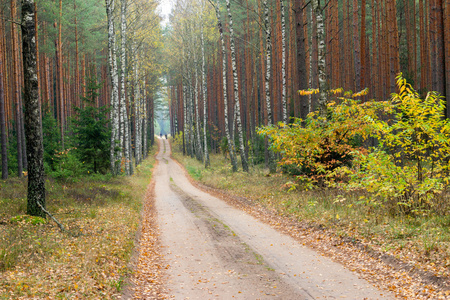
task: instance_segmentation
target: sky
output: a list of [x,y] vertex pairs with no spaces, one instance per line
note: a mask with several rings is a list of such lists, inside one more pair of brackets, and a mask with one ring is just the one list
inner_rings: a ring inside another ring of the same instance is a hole
[[162,25],[166,25],[168,22],[169,15],[171,11],[172,5],[173,0],[160,0],[160,4],[158,5],[158,9],[160,12],[160,14],[163,18]]

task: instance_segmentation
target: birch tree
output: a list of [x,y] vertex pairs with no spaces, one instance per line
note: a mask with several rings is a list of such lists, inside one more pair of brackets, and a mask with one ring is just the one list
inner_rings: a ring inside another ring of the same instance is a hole
[[317,32],[318,54],[318,66],[319,88],[319,109],[321,113],[325,113],[325,109],[327,100],[327,89],[326,74],[325,51],[325,41],[324,24],[322,8],[320,6],[319,0],[312,0],[312,5],[313,11],[316,17],[317,27]]
[[196,126],[196,133],[197,137],[196,142],[196,154],[197,158],[199,161],[203,161],[203,155],[201,137],[200,124],[199,103],[199,87],[198,72],[196,56],[195,52],[194,50],[194,55],[195,83],[195,87],[194,92],[195,96],[195,108],[196,122],[195,120]]
[[219,30],[221,46],[222,50],[222,75],[223,87],[224,109],[224,123],[226,137],[228,141],[228,148],[233,172],[237,172],[237,163],[235,153],[235,148],[234,141],[231,137],[229,128],[228,111],[227,83],[227,79],[226,72],[227,68],[226,59],[226,52],[225,43],[223,35],[223,28],[220,15],[219,5],[219,1],[217,0],[215,6],[213,3],[216,13],[218,30]]
[[202,64],[202,87],[203,113],[203,122],[204,144],[204,164],[207,168],[210,164],[209,154],[207,140],[207,124],[208,120],[207,113],[207,85],[206,81],[205,52],[205,48],[204,35],[203,24],[204,4],[202,0],[201,22],[200,20],[201,28],[201,42]]
[[[266,0],[264,0],[263,4],[264,12],[264,23],[266,39],[266,63],[265,86],[266,103],[267,119],[267,126],[271,126],[273,123],[272,119],[271,98],[270,88],[271,72],[271,27],[269,21],[269,8]],[[276,172],[276,166],[275,157],[273,152],[269,150],[268,153],[268,161],[269,171],[272,173]]]
[[240,103],[239,94],[239,83],[236,64],[235,41],[234,36],[233,21],[230,6],[230,0],[226,0],[226,3],[229,20],[230,38],[231,61],[232,65],[232,75],[234,86],[235,109],[236,119],[237,128],[239,141],[241,160],[242,166],[244,171],[248,173],[248,160],[247,155],[245,150],[245,146],[243,136],[243,131],[241,119]]
[[285,124],[288,124],[288,114],[286,96],[286,32],[285,11],[284,7],[283,0],[280,0],[281,16],[282,50],[282,119]]
[[132,162],[130,144],[129,126],[128,115],[126,105],[126,83],[127,73],[126,56],[127,18],[127,0],[121,0],[121,79],[120,77],[121,83],[120,110],[120,132],[121,136],[120,141],[123,149],[125,166],[125,175],[131,175],[133,171],[132,166]]
[[40,114],[37,68],[36,45],[35,34],[36,30],[34,18],[34,0],[22,0],[22,40],[24,87],[25,123],[26,148],[28,164],[28,185],[27,208],[27,213],[34,216],[45,217],[45,191],[44,168],[43,155],[42,126]]
[[110,160],[111,171],[113,175],[117,175],[118,171],[117,166],[117,157],[116,153],[117,143],[119,136],[119,132],[118,93],[118,76],[116,56],[116,40],[114,28],[114,18],[113,14],[114,10],[114,0],[106,0],[106,6],[108,25],[108,53],[109,71],[112,84],[111,99],[111,109],[110,113],[111,133]]

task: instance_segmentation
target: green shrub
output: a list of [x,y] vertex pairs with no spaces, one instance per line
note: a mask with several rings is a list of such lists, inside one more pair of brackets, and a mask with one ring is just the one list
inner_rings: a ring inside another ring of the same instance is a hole
[[418,93],[399,75],[397,79],[399,94],[393,94],[390,102],[385,111],[390,115],[389,122],[375,117],[371,122],[374,130],[371,134],[379,141],[379,146],[369,154],[359,151],[355,151],[357,164],[356,168],[344,170],[351,175],[351,182],[348,188],[363,188],[371,193],[370,202],[393,206],[395,212],[410,213],[422,213],[433,207],[433,202],[449,184],[450,136],[450,123],[448,119],[444,119],[445,101],[434,92],[428,93],[425,99],[421,99]]

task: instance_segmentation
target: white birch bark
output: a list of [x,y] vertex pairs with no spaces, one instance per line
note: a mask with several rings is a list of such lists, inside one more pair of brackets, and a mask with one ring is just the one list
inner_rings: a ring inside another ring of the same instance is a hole
[[206,169],[210,165],[209,154],[207,142],[207,120],[208,122],[207,113],[207,89],[206,78],[205,55],[205,46],[204,42],[203,21],[203,11],[204,5],[202,1],[202,5],[201,20],[200,22],[201,26],[201,40],[202,62],[202,89],[203,111],[203,122],[204,144],[204,164]]
[[[139,79],[138,60],[137,53],[135,59],[133,63],[134,81],[134,100],[135,132],[135,163],[136,167],[141,161],[141,151],[140,144],[141,146],[140,133],[140,90]],[[136,53],[136,46],[134,41],[133,44],[133,53]]]
[[312,0],[312,6],[316,17],[317,27],[318,54],[318,66],[319,88],[319,109],[321,114],[325,113],[327,98],[327,88],[326,75],[325,46],[325,39],[324,26],[323,13],[318,0]]
[[110,76],[112,81],[111,106],[110,118],[111,126],[111,130],[110,161],[111,171],[113,175],[117,175],[118,168],[116,151],[118,138],[119,138],[119,127],[118,96],[118,77],[116,55],[116,46],[113,15],[114,7],[114,0],[106,0],[106,5],[108,24],[108,54],[109,68]]
[[283,0],[280,0],[281,14],[282,46],[282,112],[283,122],[288,125],[288,112],[287,108],[286,91],[286,32],[285,11],[284,7]]
[[239,83],[237,71],[236,60],[235,46],[234,35],[233,24],[230,6],[230,0],[226,1],[228,15],[229,19],[230,37],[230,45],[233,76],[234,88],[235,104],[235,108],[236,122],[240,147],[241,162],[244,171],[248,172],[248,162],[243,136],[243,130],[241,120],[240,108],[239,89]]
[[125,172],[126,175],[131,175],[132,171],[132,163],[130,147],[129,125],[129,121],[126,105],[126,42],[126,34],[127,26],[126,22],[127,12],[127,0],[121,0],[121,79],[121,94],[120,111],[121,119],[120,130],[122,137],[120,140],[123,147],[124,156]]
[[[144,105],[146,98],[146,90],[145,81],[141,80],[139,80],[140,88],[140,93],[139,110],[140,114],[139,115],[139,126],[140,146],[139,144],[140,152],[140,159],[141,163],[143,159],[145,155],[144,143],[145,145],[144,139],[145,139],[143,134],[144,126],[145,115],[144,112]],[[139,77],[140,79],[140,73],[139,75],[138,73]]]
[[[269,21],[269,9],[267,4],[267,0],[264,0],[263,4],[264,10],[264,21],[266,37],[266,65],[265,88],[266,100],[267,122],[267,126],[271,126],[273,124],[272,120],[271,99],[270,89],[271,67],[271,29]],[[275,159],[273,151],[268,150],[268,159],[269,171],[273,174],[276,170],[276,166]]]
[[223,36],[223,30],[220,16],[219,5],[219,0],[217,0],[216,3],[215,8],[217,20],[218,30],[219,30],[222,49],[222,70],[223,85],[224,103],[224,111],[225,131],[228,142],[228,148],[233,172],[237,172],[237,163],[236,161],[234,141],[231,137],[230,134],[228,118],[228,110],[227,87],[227,83],[226,72],[227,68],[226,63],[226,55],[225,44]]
[[143,159],[147,158],[148,150],[148,113],[147,108],[148,92],[146,84],[144,87],[145,89],[145,97],[143,98],[142,111],[143,119],[142,124],[143,122],[142,126],[143,134],[142,132],[143,144]]
[[185,145],[185,149],[187,153],[188,154],[189,154],[188,145],[188,131],[187,112],[187,86],[185,85],[183,85],[183,137]]
[[201,139],[200,123],[199,104],[199,91],[199,82],[198,77],[197,62],[195,56],[195,51],[194,53],[194,57],[195,79],[195,88],[194,92],[195,102],[196,132],[197,139],[196,140],[196,155],[197,159],[203,161],[203,155]]

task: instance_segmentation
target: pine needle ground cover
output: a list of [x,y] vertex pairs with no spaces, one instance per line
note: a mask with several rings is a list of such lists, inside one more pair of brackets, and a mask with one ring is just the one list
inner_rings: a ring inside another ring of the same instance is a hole
[[1,182],[0,195],[0,299],[117,299],[120,295],[130,271],[128,265],[138,229],[143,198],[151,177],[151,172],[154,161],[152,157],[138,167],[134,175],[128,178],[120,177],[111,179],[90,177],[81,178],[76,182],[69,183],[48,179],[46,183],[47,193],[47,208],[66,227],[66,233],[60,231],[56,224],[51,221],[24,215],[26,210],[26,180],[12,179]]
[[[403,215],[393,215],[376,206],[368,205],[366,201],[361,201],[362,194],[348,192],[338,189],[319,189],[309,190],[293,188],[292,177],[281,173],[271,175],[261,166],[252,167],[250,172],[231,172],[230,162],[221,155],[211,155],[211,169],[204,169],[203,165],[194,158],[184,157],[179,153],[174,153],[174,157],[185,166],[190,175],[207,188],[211,187],[225,197],[238,199],[238,206],[257,217],[262,218],[280,230],[297,238],[304,243],[343,263],[377,285],[390,290],[399,296],[411,299],[443,299],[450,294],[447,286],[450,266],[450,217],[429,215],[411,217]],[[361,254],[358,249],[363,249]]]

